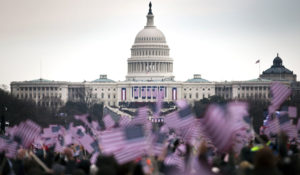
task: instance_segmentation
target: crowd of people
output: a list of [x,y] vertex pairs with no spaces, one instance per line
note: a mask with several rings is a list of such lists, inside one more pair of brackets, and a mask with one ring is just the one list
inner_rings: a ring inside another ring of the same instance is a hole
[[[243,147],[239,154],[232,151],[225,153],[217,153],[204,142],[199,147],[195,157],[198,161],[191,161],[195,153],[194,148],[187,144],[183,146],[180,140],[175,138],[169,141],[170,143],[165,149],[161,155],[152,157],[140,157],[134,160],[124,164],[119,164],[113,156],[99,155],[94,165],[90,163],[90,155],[81,150],[79,154],[75,154],[76,150],[73,146],[68,147],[61,153],[55,152],[53,147],[44,147],[41,149],[20,149],[18,150],[16,159],[9,159],[2,153],[0,157],[1,162],[0,169],[1,175],[33,175],[46,174],[65,175],[69,174],[80,175],[131,175],[154,174],[177,175],[182,174],[193,175],[191,174],[208,175],[216,174],[231,175],[264,175],[268,174],[277,175],[293,175],[300,174],[300,162],[299,151],[296,142],[290,141],[285,133],[281,133],[276,137],[275,142],[271,142],[266,135],[259,135],[260,139],[256,139]],[[164,162],[167,156],[173,153],[179,154],[184,160],[184,170],[177,164],[169,165]],[[191,166],[192,162],[200,164]]]

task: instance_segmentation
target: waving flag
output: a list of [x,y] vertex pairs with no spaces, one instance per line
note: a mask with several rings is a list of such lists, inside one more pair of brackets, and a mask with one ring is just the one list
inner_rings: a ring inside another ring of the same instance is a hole
[[115,124],[115,122],[111,117],[110,115],[106,115],[103,119],[103,121],[105,125],[106,129],[112,128]]
[[175,111],[169,114],[165,117],[165,123],[166,123],[168,127],[173,128],[178,128],[178,129],[182,127],[186,127],[193,123],[195,118],[194,114],[193,114],[191,109],[186,102],[184,106],[183,104],[182,107],[179,111]]
[[162,153],[164,150],[166,146],[165,144],[167,140],[168,137],[166,133],[159,133],[155,135],[153,141],[152,146],[152,150],[154,155],[158,155],[162,154]]
[[292,118],[296,118],[297,116],[297,107],[291,106],[289,106],[288,109],[288,115]]
[[146,107],[142,107],[138,109],[137,116],[135,116],[133,120],[129,123],[129,125],[142,124],[142,125],[146,124],[149,120],[148,119],[149,115],[148,113],[149,109]]
[[279,133],[280,129],[280,126],[279,121],[277,117],[275,117],[275,118],[271,120],[271,119],[268,121],[266,126],[265,133],[271,137],[272,136],[275,134]]
[[147,141],[144,128],[142,125],[132,125],[134,126],[130,126],[123,128],[113,128],[112,130],[104,131],[103,134],[99,136],[99,138],[101,145],[101,149],[103,153],[109,154],[123,149],[126,147],[135,147],[137,150],[143,148],[146,144],[147,146]]
[[[96,150],[94,149],[97,149],[98,144],[94,142],[96,141],[90,136],[91,135],[86,134],[83,137],[79,138],[79,141],[81,144],[85,149],[86,150],[91,154]],[[95,145],[92,144],[97,144]]]
[[291,121],[288,116],[288,115],[285,114],[285,115],[279,117],[279,119],[280,129],[286,133],[289,137],[290,139],[297,138],[297,130],[296,126],[292,125]]
[[20,144],[21,144],[26,148],[30,147],[30,146],[34,141],[34,139],[38,137],[40,134],[42,129],[41,128],[41,127],[32,121],[30,120],[25,121],[27,122],[22,122],[18,127],[14,135],[15,138],[20,139]]
[[284,85],[281,84],[277,82],[275,83],[273,83],[271,87],[271,92],[273,96],[271,102],[271,104],[268,109],[270,114],[274,113],[287,98],[288,97],[289,97],[291,93],[291,89],[290,89]]
[[119,126],[124,127],[124,126],[128,126],[128,125],[130,122],[131,121],[129,117],[125,116],[121,116],[119,120]]
[[231,147],[233,143],[233,137],[235,130],[235,126],[234,128],[235,123],[231,123],[231,121],[224,117],[226,116],[224,109],[222,107],[213,104],[209,106],[206,113],[204,117],[201,121],[204,128],[204,130],[211,139],[215,146],[217,147],[219,151],[224,152],[228,151]]

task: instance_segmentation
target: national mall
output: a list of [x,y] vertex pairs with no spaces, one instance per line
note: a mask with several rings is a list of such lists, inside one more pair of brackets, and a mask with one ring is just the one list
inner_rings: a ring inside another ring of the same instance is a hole
[[195,74],[192,78],[185,81],[174,81],[173,68],[174,61],[169,55],[169,48],[164,35],[154,24],[154,16],[152,12],[152,6],[150,3],[147,18],[146,26],[137,34],[131,49],[131,57],[128,59],[126,80],[117,82],[110,79],[106,75],[102,75],[97,79],[93,81],[76,82],[58,81],[47,80],[41,78],[36,80],[16,82],[11,82],[11,94],[20,99],[29,99],[34,101],[37,105],[57,108],[63,105],[68,101],[88,101],[91,103],[103,103],[108,106],[118,106],[125,103],[138,102],[155,102],[158,97],[158,92],[163,93],[163,101],[168,102],[176,100],[185,99],[190,103],[205,98],[216,95],[224,97],[226,99],[256,99],[269,100],[271,96],[270,93],[270,84],[275,81],[279,81],[292,89],[294,93],[299,93],[300,86],[300,82],[297,82],[296,75],[291,71],[283,66],[282,60],[278,55],[274,58],[272,66],[266,70],[256,79],[241,81],[235,81],[215,82],[206,80],[199,74]]

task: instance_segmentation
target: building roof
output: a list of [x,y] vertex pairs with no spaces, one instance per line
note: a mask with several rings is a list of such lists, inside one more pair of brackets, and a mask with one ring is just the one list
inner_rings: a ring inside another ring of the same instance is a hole
[[264,79],[260,78],[256,78],[256,79],[247,80],[247,82],[270,82],[273,80]]
[[49,80],[40,78],[38,79],[26,81],[29,82],[51,82],[55,80]]
[[208,80],[200,78],[192,78],[194,79],[189,79],[185,82],[194,83],[201,83],[210,82]]
[[96,82],[107,83],[111,83],[116,82],[112,80],[107,78],[107,75],[99,75],[101,76],[97,79],[91,82]]
[[293,72],[286,68],[282,65],[282,60],[279,56],[278,53],[277,55],[274,59],[273,61],[273,65],[268,69],[264,71],[263,70],[263,74],[293,74]]

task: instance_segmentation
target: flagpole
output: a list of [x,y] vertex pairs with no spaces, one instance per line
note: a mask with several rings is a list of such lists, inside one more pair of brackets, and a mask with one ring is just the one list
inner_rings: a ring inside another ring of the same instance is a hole
[[259,63],[259,73],[258,76],[259,74],[258,78],[260,78],[260,60]]

